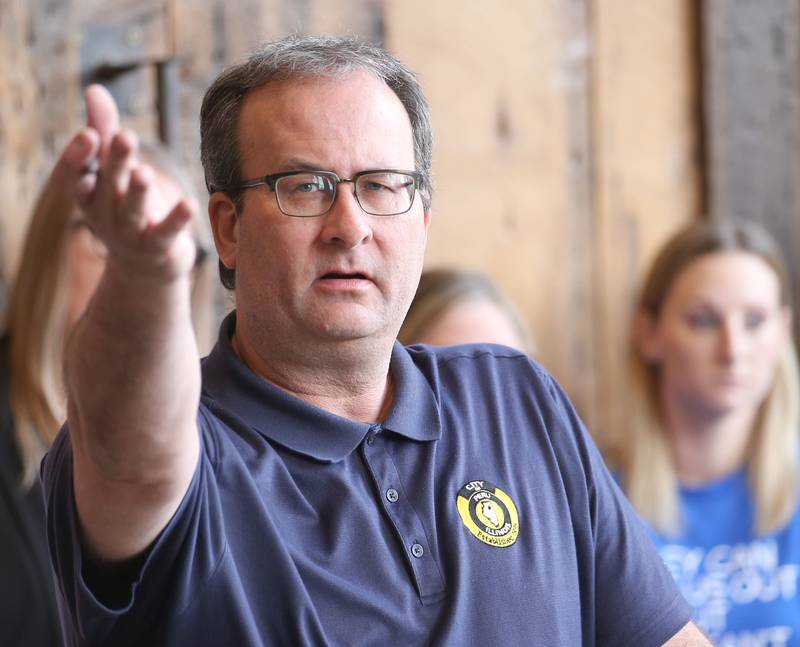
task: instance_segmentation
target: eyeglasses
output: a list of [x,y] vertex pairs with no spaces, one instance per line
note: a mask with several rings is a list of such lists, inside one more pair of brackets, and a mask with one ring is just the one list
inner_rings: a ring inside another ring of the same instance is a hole
[[273,174],[257,179],[245,181],[237,188],[244,189],[266,184],[275,194],[278,206],[283,214],[293,217],[314,217],[323,215],[331,209],[336,198],[338,184],[347,182],[353,184],[355,197],[362,210],[369,214],[379,216],[389,216],[402,214],[410,210],[422,177],[418,172],[387,169],[364,170],[347,179],[340,178],[336,173],[328,171],[292,171]]

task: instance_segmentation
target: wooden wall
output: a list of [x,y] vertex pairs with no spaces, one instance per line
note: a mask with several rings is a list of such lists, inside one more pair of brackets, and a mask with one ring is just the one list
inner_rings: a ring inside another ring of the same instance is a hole
[[629,351],[629,320],[641,275],[660,244],[678,228],[702,213],[701,128],[698,77],[698,28],[696,2],[598,2],[593,13],[594,53],[592,58],[593,100],[592,116],[594,180],[592,193],[594,244],[594,321],[597,333],[595,393],[602,404],[592,422],[597,430],[612,432],[626,409],[619,379]]
[[[158,134],[165,102],[178,101],[170,137],[199,180],[197,115],[203,90],[222,66],[243,56],[260,41],[294,32],[353,34],[381,42],[418,72],[433,107],[436,141],[434,167],[436,189],[428,264],[476,267],[489,273],[518,303],[537,337],[541,361],[558,376],[594,431],[612,428],[621,408],[612,406],[626,344],[629,312],[641,268],[668,234],[712,205],[718,210],[735,211],[725,200],[740,200],[733,188],[790,140],[792,151],[781,177],[764,186],[761,195],[780,191],[784,217],[797,199],[797,24],[775,37],[775,21],[797,12],[790,2],[739,1],[754,15],[769,13],[756,37],[783,48],[768,106],[783,130],[771,135],[761,157],[732,164],[738,144],[723,137],[742,118],[752,118],[757,95],[741,114],[729,109],[748,92],[726,94],[731,73],[760,75],[730,46],[718,45],[723,35],[744,25],[725,0],[698,3],[692,0],[518,0],[439,2],[416,0],[52,0],[0,0],[0,191],[15,198],[0,214],[0,245],[6,277],[12,273],[33,195],[60,145],[80,121],[79,86],[101,62],[124,102],[125,122],[147,133]],[[165,68],[176,73],[166,97],[158,76]],[[752,135],[766,135],[768,121]],[[757,218],[764,212],[754,207],[746,211]],[[794,95],[780,93],[784,82]]]
[[[709,204],[710,213],[716,218],[749,218],[763,222],[782,244],[793,282],[794,304],[800,304],[800,156],[800,5],[794,0],[731,3],[726,0],[709,0],[703,4],[702,18],[704,38],[703,65],[707,81],[704,85],[705,113],[707,128]],[[800,341],[800,317],[794,315],[795,339]]]

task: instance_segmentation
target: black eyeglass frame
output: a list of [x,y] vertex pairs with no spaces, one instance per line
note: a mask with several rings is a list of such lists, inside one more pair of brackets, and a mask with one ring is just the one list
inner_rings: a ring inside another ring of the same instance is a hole
[[[417,191],[420,187],[422,180],[422,174],[416,171],[397,169],[369,169],[356,173],[350,178],[340,178],[334,171],[328,171],[307,169],[301,170],[286,171],[267,175],[259,178],[244,181],[233,190],[238,191],[266,184],[276,196],[276,202],[281,212],[288,217],[305,218],[319,217],[325,215],[334,206],[338,191],[338,185],[342,183],[352,183],[354,187],[354,195],[360,207],[365,213],[379,217],[388,217],[407,213],[413,206]],[[333,195],[330,206],[323,213],[305,216],[286,213],[278,199],[276,188],[277,181],[282,178],[306,174],[313,174],[333,179]],[[414,190],[408,208],[402,211],[389,214],[375,213],[365,209],[358,195],[357,184],[358,179],[364,176],[378,173],[396,173],[412,177]]]

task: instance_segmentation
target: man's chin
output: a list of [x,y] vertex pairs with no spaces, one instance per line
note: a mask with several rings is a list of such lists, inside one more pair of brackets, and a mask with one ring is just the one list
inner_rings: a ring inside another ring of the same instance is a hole
[[382,317],[372,309],[361,305],[349,304],[345,307],[337,307],[320,308],[306,317],[306,326],[321,338],[340,341],[366,339],[374,337],[380,337],[382,332],[386,327]]
[[360,341],[379,338],[378,332],[374,327],[360,326],[350,324],[334,325],[327,324],[317,329],[317,335],[320,339],[324,340],[340,342],[353,341]]
[[396,337],[396,331],[392,332],[386,325],[357,325],[344,323],[339,325],[333,325],[329,324],[315,331],[317,339],[321,342],[326,342],[363,349],[366,353],[368,348],[384,350],[390,349]]

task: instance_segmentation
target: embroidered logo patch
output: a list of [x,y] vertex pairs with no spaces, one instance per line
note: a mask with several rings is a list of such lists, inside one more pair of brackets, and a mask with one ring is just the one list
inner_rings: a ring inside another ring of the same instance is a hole
[[476,480],[465,484],[458,493],[457,506],[462,522],[477,539],[491,546],[500,547],[507,547],[514,544],[519,533],[519,522],[517,509],[512,499],[504,492],[488,481]]

